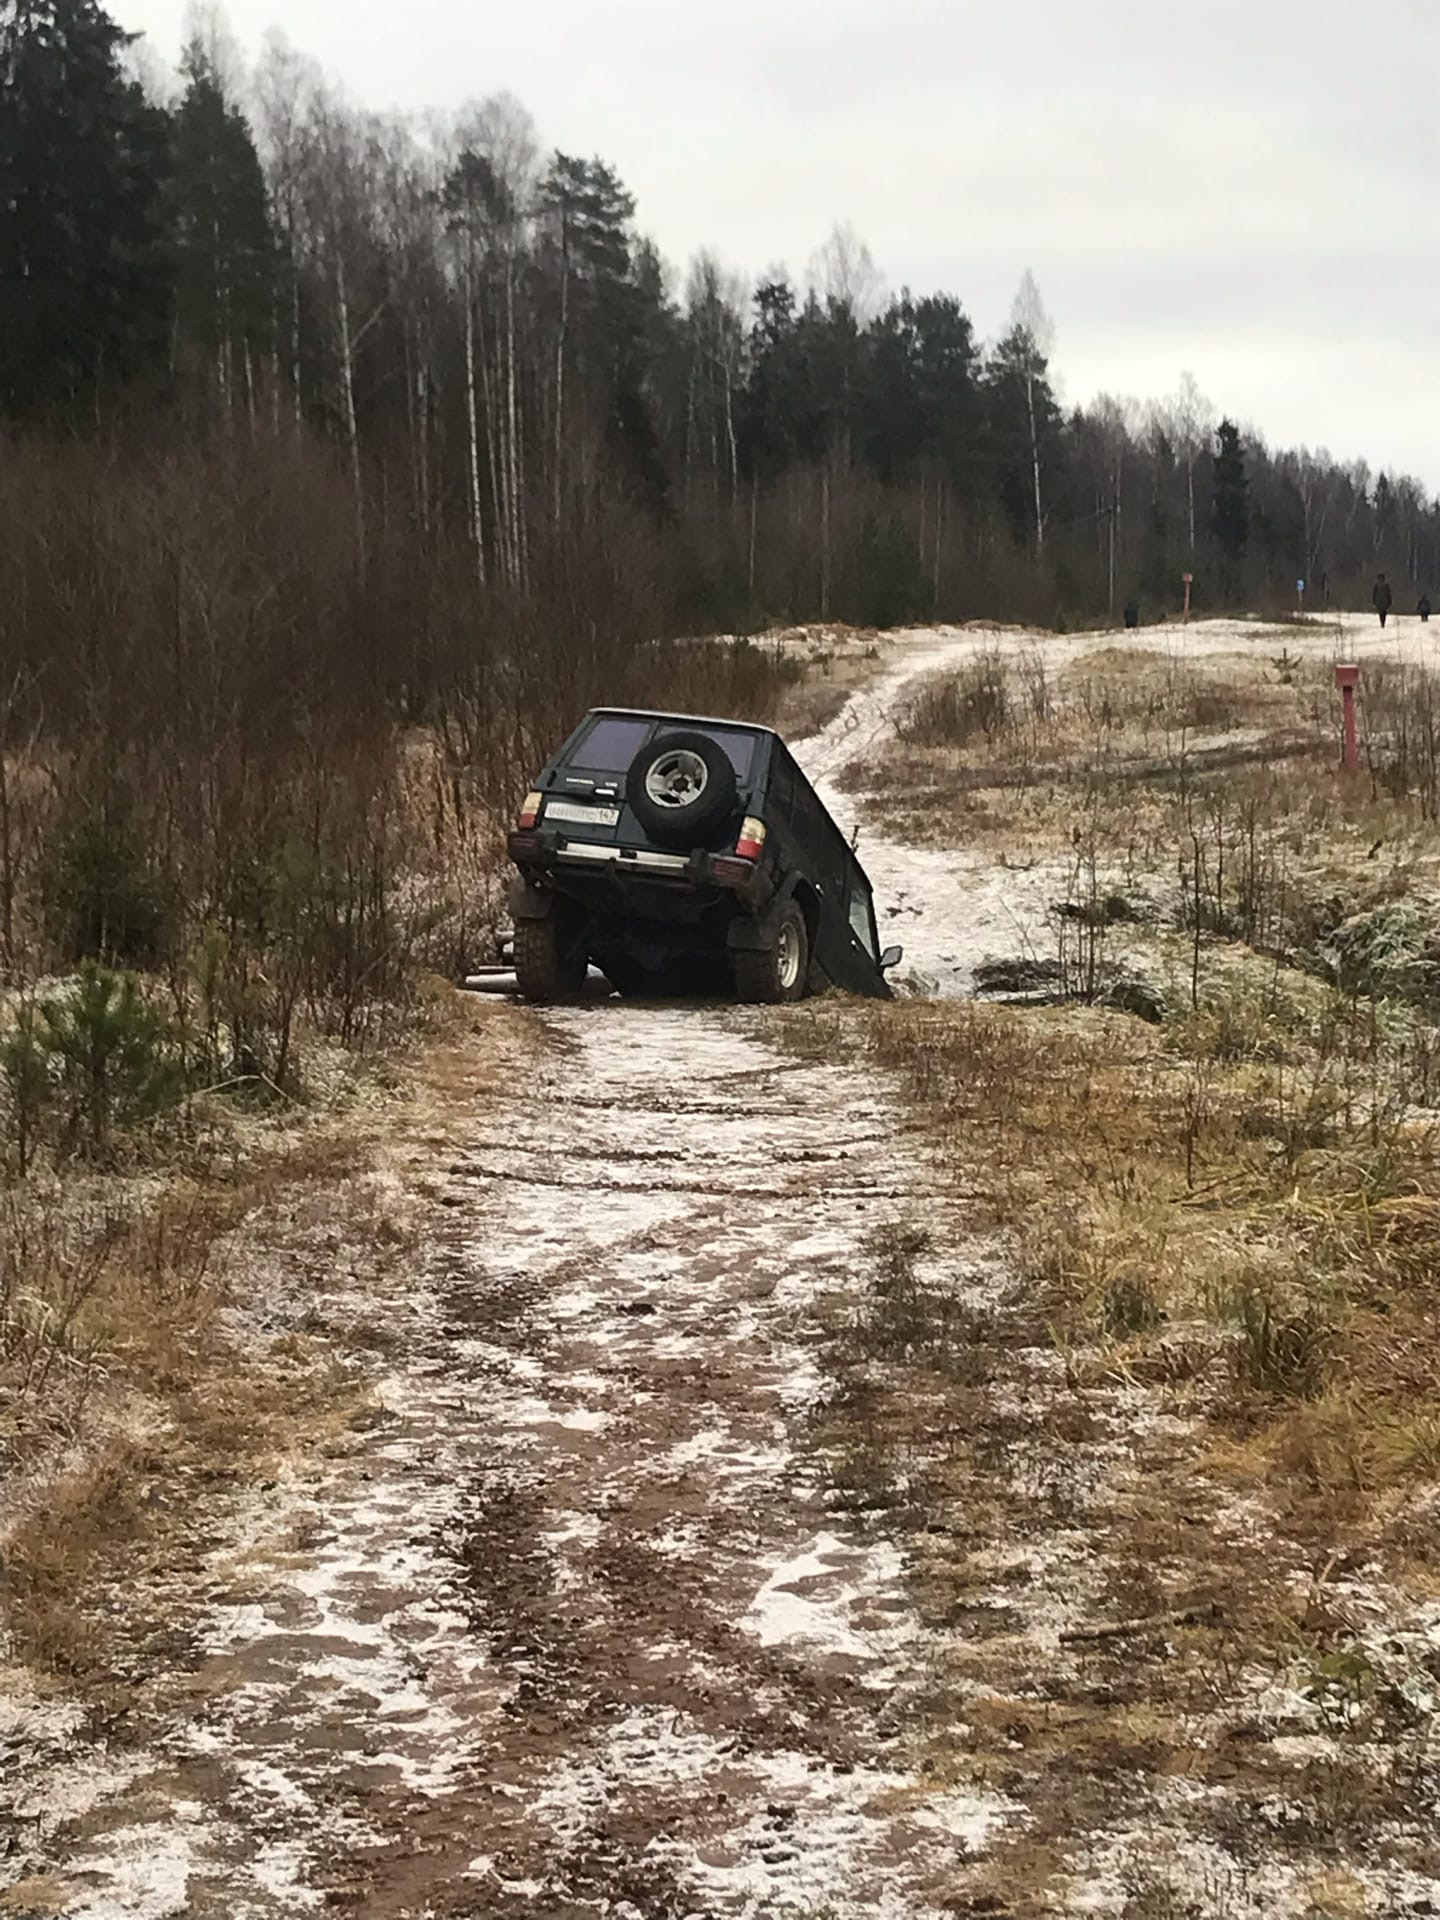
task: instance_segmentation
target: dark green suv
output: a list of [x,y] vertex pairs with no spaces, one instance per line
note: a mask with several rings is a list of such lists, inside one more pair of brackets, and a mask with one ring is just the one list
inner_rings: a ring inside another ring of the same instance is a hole
[[621,709],[597,709],[587,714],[529,792],[507,847],[519,874],[511,889],[517,978],[524,996],[543,1003],[577,996],[593,962],[622,994],[732,990],[744,1001],[791,1001],[832,986],[875,997],[891,996],[885,973],[902,958],[899,947],[880,952],[869,882],[852,849],[775,731],[739,722]]

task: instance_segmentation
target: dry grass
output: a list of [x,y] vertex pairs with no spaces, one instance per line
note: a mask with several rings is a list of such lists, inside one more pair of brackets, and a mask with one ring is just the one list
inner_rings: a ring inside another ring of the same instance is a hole
[[1084,783],[1102,776],[1136,778],[1148,770],[1202,762],[1208,752],[1235,759],[1257,742],[1302,744],[1332,735],[1324,681],[1316,663],[1262,663],[1247,655],[1190,664],[1176,656],[1113,648],[1095,651],[1067,664],[1054,666],[1042,642],[1025,647],[987,650],[922,684],[896,719],[900,747],[881,774],[883,793],[910,784],[932,790]]
[[[830,1328],[826,1370],[838,1381],[815,1425],[835,1504],[905,1534],[920,1608],[945,1643],[920,1712],[928,1768],[1015,1797],[1026,1809],[990,1860],[954,1869],[956,1910],[1038,1917],[1067,1910],[1065,1886],[1089,1835],[1154,1825],[1153,1797],[1179,1777],[1202,1789],[1182,1824],[1228,1852],[1278,1797],[1290,1807],[1297,1849],[1357,1848],[1383,1827],[1396,1854],[1422,1864],[1428,1824],[1417,1754],[1427,1731],[1396,1719],[1397,1674],[1353,1657],[1350,1615],[1328,1584],[1380,1563],[1410,1593],[1440,1589],[1428,1494],[1440,1472],[1440,1395],[1433,1362],[1440,1268],[1440,1170],[1429,1128],[1344,1097],[1346,1071],[1376,1085],[1368,1024],[1345,1025],[1325,1056],[1327,998],[1304,983],[1268,1030],[1264,995],[1241,966],[1247,1004],[1162,1029],[1087,1007],[1016,1009],[963,1003],[819,1004],[790,1016],[790,1043],[830,1058],[866,1053],[909,1093],[927,1138],[952,1172],[955,1235],[892,1230],[875,1242],[861,1287]],[[1267,1676],[1309,1692],[1349,1751],[1323,1766],[1283,1752],[1251,1704]],[[944,1284],[945,1258],[994,1236],[1016,1279],[984,1314],[959,1306]],[[1135,1913],[1187,1912],[1191,1888],[1174,1907],[1153,1846],[1137,1841]],[[1080,1635],[1055,1652],[1053,1608],[1081,1607]],[[1239,1550],[1226,1515],[1252,1506],[1265,1517]],[[1108,1635],[1107,1623],[1150,1620],[1161,1629]],[[1326,1085],[1322,1125],[1299,1124]],[[1056,1550],[1070,1573],[1045,1574]]]
[[797,675],[781,696],[771,722],[791,742],[816,735],[837,716],[854,693],[873,677],[882,662],[882,637],[874,631],[841,626],[796,629],[768,637],[796,663]]
[[1237,1010],[1220,999],[1190,1020],[1164,1031],[1097,1010],[896,1004],[862,1016],[863,1045],[908,1086],[969,1189],[980,1183],[987,1219],[1013,1233],[1033,1293],[1068,1344],[1102,1349],[1110,1363],[1153,1378],[1178,1363],[1197,1376],[1222,1359],[1224,1386],[1205,1410],[1219,1431],[1242,1436],[1253,1451],[1294,1464],[1296,1498],[1376,1500],[1409,1476],[1433,1471],[1432,1432],[1440,1431],[1433,1330],[1440,1301],[1440,1160],[1433,1123],[1405,1108],[1406,1052],[1380,1043],[1364,1012],[1347,1002],[1308,1034],[1284,1001],[1269,1020],[1247,999]]
[[1109,870],[1158,878],[1181,911],[1176,869],[1200,856],[1206,889],[1248,867],[1278,899],[1290,895],[1298,913],[1338,892],[1355,908],[1440,882],[1440,853],[1433,835],[1440,742],[1440,692],[1424,674],[1367,667],[1365,769],[1354,779],[1339,779],[1334,695],[1326,662],[1237,654],[1190,664],[1168,655],[1108,649],[1054,670],[1039,646],[1027,653],[986,654],[920,689],[901,725],[902,740],[882,765],[855,769],[879,818],[914,839],[992,850],[1021,864],[1084,840],[1103,849]]
[[[1057,921],[1067,982],[1082,943],[1097,975],[1107,972],[1109,943],[1158,977],[1170,1017],[1158,1028],[1096,1009],[896,1004],[857,1014],[816,1011],[811,1026],[854,1022],[867,1049],[903,1080],[968,1189],[979,1181],[985,1217],[1014,1236],[1028,1279],[1061,1339],[1139,1377],[1185,1376],[1216,1429],[1284,1470],[1297,1502],[1343,1499],[1353,1513],[1379,1512],[1393,1488],[1432,1476],[1440,1394],[1433,1337],[1440,1266],[1440,853],[1430,824],[1440,685],[1422,672],[1367,667],[1369,774],[1341,780],[1330,765],[1335,702],[1328,662],[1289,656],[1279,638],[1270,652],[1191,662],[1142,650],[1106,649],[1054,670],[1042,644],[984,653],[919,688],[887,762],[860,770],[882,812],[925,810],[934,836],[966,837],[983,809],[992,845],[1066,848],[1073,914]],[[1105,907],[1113,895],[1152,921],[1114,933]],[[1277,767],[1249,755],[1285,740],[1314,752]],[[1196,759],[1216,739],[1222,756]]]
[[459,1121],[526,1054],[530,1024],[515,1010],[449,993],[431,999],[418,1046],[385,1059],[338,1104],[233,1126],[228,1157],[209,1154],[203,1175],[88,1180],[6,1195],[3,1244],[24,1324],[19,1338],[12,1318],[0,1381],[0,1440],[6,1467],[2,1604],[12,1644],[35,1665],[93,1689],[107,1686],[120,1647],[151,1624],[105,1604],[107,1591],[130,1591],[142,1570],[184,1561],[188,1534],[213,1504],[345,1422],[364,1400],[364,1370],[322,1322],[252,1341],[240,1332],[277,1262],[295,1285],[347,1258],[375,1274],[411,1255],[422,1180],[384,1178],[398,1151],[420,1169],[455,1143]]

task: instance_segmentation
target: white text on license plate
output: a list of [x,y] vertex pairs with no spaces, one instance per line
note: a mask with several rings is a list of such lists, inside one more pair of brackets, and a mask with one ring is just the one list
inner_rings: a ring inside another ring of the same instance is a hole
[[561,801],[550,801],[545,807],[544,816],[547,821],[555,820],[585,825],[613,827],[619,822],[619,809],[610,807],[578,804]]

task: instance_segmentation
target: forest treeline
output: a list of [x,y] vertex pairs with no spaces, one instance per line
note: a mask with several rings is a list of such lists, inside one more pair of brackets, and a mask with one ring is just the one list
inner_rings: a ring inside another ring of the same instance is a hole
[[677,279],[637,224],[635,204],[611,160],[543,149],[524,108],[502,93],[450,117],[403,120],[358,110],[280,41],[242,83],[214,44],[192,43],[163,102],[135,80],[127,38],[95,0],[0,0],[0,964],[13,977],[88,954],[169,974],[188,1019],[201,978],[209,1032],[283,1080],[295,1013],[308,1008],[349,1035],[422,950],[436,964],[462,964],[484,913],[480,855],[515,784],[587,700],[639,698],[771,711],[785,668],[764,649],[673,647],[671,638],[819,618],[874,624],[983,615],[1060,624],[1099,618],[1135,596],[1148,614],[1179,603],[1181,573],[1195,573],[1197,605],[1289,605],[1298,575],[1359,603],[1380,566],[1406,591],[1440,579],[1440,512],[1416,482],[1302,451],[1274,452],[1217,415],[1189,379],[1165,402],[1061,407],[1050,375],[1050,322],[1028,275],[1004,336],[986,345],[953,294],[883,295],[865,247],[837,229],[801,285],[779,268],[749,288],[704,252]]
[[865,248],[837,230],[802,288],[777,269],[751,289],[702,252],[678,281],[637,226],[634,201],[609,161],[543,150],[524,108],[503,94],[448,118],[406,121],[354,110],[304,59],[275,42],[241,93],[201,41],[186,50],[173,106],[156,105],[125,72],[126,39],[94,0],[5,0],[0,7],[0,404],[16,430],[193,446],[317,443],[335,454],[335,485],[349,488],[357,566],[398,527],[427,551],[466,546],[477,590],[531,587],[540,550],[585,541],[610,510],[661,532],[666,613],[681,625],[737,627],[814,616],[876,623],[971,614],[1091,617],[1134,595],[1158,612],[1193,571],[1202,604],[1288,599],[1299,575],[1362,600],[1377,566],[1408,586],[1434,585],[1440,565],[1437,507],[1414,480],[1228,436],[1192,381],[1152,405],[1107,398],[1067,413],[1057,402],[1048,367],[1049,323],[1029,276],[1004,337],[984,347],[954,294],[880,296]]

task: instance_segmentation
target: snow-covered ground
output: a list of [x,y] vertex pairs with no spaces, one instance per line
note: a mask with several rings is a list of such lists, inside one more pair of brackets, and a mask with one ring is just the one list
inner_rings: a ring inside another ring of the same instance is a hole
[[853,698],[826,732],[797,749],[824,802],[847,833],[859,827],[858,853],[874,886],[882,943],[901,943],[906,957],[897,978],[910,991],[946,997],[973,993],[975,966],[987,958],[1046,952],[1054,942],[1048,923],[1056,899],[1064,896],[1070,868],[1059,856],[1018,867],[1000,863],[992,849],[920,847],[883,835],[864,822],[864,783],[839,784],[846,770],[864,767],[884,751],[895,709],[927,675],[951,669],[992,648],[1007,652],[1036,649],[1052,679],[1064,668],[1106,649],[1135,647],[1195,666],[1238,655],[1268,662],[1281,656],[1340,661],[1386,660],[1410,666],[1440,666],[1440,621],[1424,625],[1414,616],[1390,620],[1383,634],[1375,617],[1347,615],[1278,627],[1258,620],[1227,618],[1145,628],[1069,635],[1031,634],[979,625],[896,634],[885,669]]
[[[885,749],[895,708],[929,674],[949,669],[990,648],[1014,643],[1014,635],[980,627],[899,635],[886,670],[851,700],[831,728],[796,749],[822,800],[847,834],[857,833],[857,851],[874,888],[881,944],[901,944],[905,957],[896,982],[917,993],[951,995],[973,992],[975,966],[988,956],[1034,951],[1056,892],[1056,871],[1049,867],[1018,873],[998,865],[991,854],[964,848],[922,848],[878,834],[862,823],[863,792],[844,790],[838,777],[852,767],[863,767]],[[1082,642],[1046,640],[1047,661],[1075,658]]]
[[[916,1140],[891,1088],[857,1065],[784,1053],[763,1010],[595,1005],[546,1015],[550,1044],[530,1083],[477,1105],[468,1149],[446,1168],[426,1260],[396,1279],[339,1278],[318,1311],[383,1325],[388,1359],[367,1427],[324,1457],[294,1463],[186,1578],[197,1650],[179,1702],[170,1685],[149,1744],[124,1750],[88,1735],[79,1709],[13,1693],[0,1724],[3,1789],[21,1838],[0,1868],[12,1908],[103,1920],[273,1920],[336,1905],[369,1915],[562,1915],[915,1920],[953,1910],[954,1874],[1026,1828],[1025,1794],[926,1771],[914,1701],[935,1673],[979,1658],[962,1625],[921,1624],[907,1554],[875,1523],[838,1502],[812,1426],[833,1390],[817,1331],[829,1311],[860,1296],[875,1235],[930,1224],[946,1254],[928,1276],[980,1313],[1003,1313],[1016,1284],[993,1248],[957,1237],[952,1186]],[[1013,1536],[976,1551],[969,1614],[1012,1621],[997,1657],[1022,1674],[1075,1675],[1063,1635],[1104,1608],[1105,1545],[1088,1526],[1123,1494],[1145,1440],[1169,1437],[1143,1393],[1120,1382],[1091,1397],[1083,1439],[1061,1442],[1046,1423],[1064,1382],[1053,1350],[1016,1345],[992,1393],[1013,1436],[987,1490],[1013,1502]],[[887,935],[903,941],[913,976],[962,993],[980,956],[1034,943],[1053,895],[1053,876],[1015,875],[975,853],[913,849],[863,829],[860,843]],[[1310,1911],[1308,1864],[1268,1867],[1250,1893],[1204,1904],[1234,1859],[1204,1851],[1162,1794],[1058,1858],[1054,1912],[1125,1914],[1137,1857],[1158,1851],[1184,1867],[1173,1913],[1296,1916]],[[837,776],[882,746],[894,704],[921,676],[1016,635],[970,629],[899,635],[884,669],[800,755],[840,820],[856,808]],[[1194,657],[1277,643],[1276,631],[1214,621],[1139,637]],[[1283,631],[1291,650],[1373,652],[1373,632]],[[1385,1914],[1400,1882],[1359,1883],[1358,1910]],[[1055,664],[1120,636],[1043,641]],[[1419,654],[1429,640],[1401,622],[1399,646]]]

